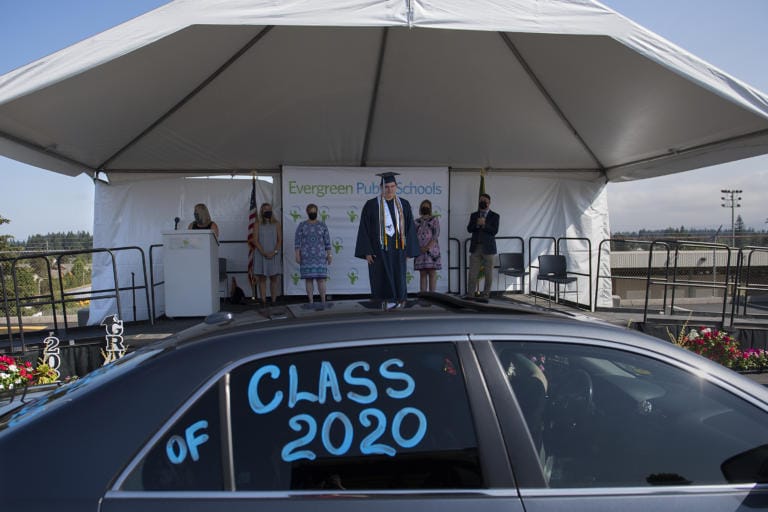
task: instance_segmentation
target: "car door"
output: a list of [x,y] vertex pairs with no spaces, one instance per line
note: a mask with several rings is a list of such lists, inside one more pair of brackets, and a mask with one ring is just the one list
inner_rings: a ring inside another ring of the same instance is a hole
[[238,362],[226,370],[210,388],[201,391],[159,431],[119,478],[103,500],[102,511],[239,510],[373,511],[394,509],[456,511],[474,510],[514,512],[523,510],[504,447],[501,432],[473,351],[466,337],[443,337],[354,343],[279,352]]
[[524,337],[479,337],[474,344],[503,429],[525,508],[528,512],[579,510],[597,512],[605,510],[639,511],[708,510],[723,512],[768,508],[768,488],[756,481],[766,481],[764,464],[768,457],[768,414],[759,402],[710,381],[683,364],[637,348],[608,342],[532,336]]

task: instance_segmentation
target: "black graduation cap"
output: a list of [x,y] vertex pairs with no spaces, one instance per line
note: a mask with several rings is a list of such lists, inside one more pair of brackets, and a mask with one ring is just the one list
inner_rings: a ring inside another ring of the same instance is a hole
[[394,177],[400,174],[396,172],[383,172],[376,175],[381,177],[381,183],[382,185],[386,183],[396,183],[396,178]]

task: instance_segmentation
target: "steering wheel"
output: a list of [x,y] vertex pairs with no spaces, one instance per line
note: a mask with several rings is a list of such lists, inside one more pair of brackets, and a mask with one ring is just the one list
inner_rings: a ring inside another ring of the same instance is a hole
[[567,427],[573,429],[579,427],[583,420],[595,413],[594,398],[594,390],[592,378],[589,373],[582,369],[576,369],[571,371],[567,377],[562,381],[558,387],[557,395],[553,397],[553,406],[557,409],[561,419],[567,421]]

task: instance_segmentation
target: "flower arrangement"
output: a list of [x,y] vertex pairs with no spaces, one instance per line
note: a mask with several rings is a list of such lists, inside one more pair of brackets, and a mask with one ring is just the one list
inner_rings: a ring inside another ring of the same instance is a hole
[[29,385],[34,379],[33,371],[31,363],[27,362],[16,361],[13,357],[0,355],[0,392],[12,390]]
[[677,339],[671,336],[673,343],[723,365],[737,371],[768,371],[768,351],[761,349],[753,349],[741,350],[739,342],[725,331],[704,327],[697,329],[691,329],[686,333],[686,326],[684,325]]
[[0,355],[0,394],[13,393],[28,386],[46,384],[52,384],[58,382],[67,383],[77,379],[77,376],[60,378],[58,371],[40,358],[37,366],[35,367],[28,361],[22,361],[11,356],[4,355]]
[[37,366],[34,370],[34,384],[51,384],[57,382],[59,379],[59,372],[54,368],[40,358]]

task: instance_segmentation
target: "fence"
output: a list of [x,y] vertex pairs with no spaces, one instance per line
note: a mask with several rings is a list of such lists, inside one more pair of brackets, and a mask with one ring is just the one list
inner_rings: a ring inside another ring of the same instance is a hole
[[[594,253],[590,240],[584,238],[533,236],[526,241],[516,236],[498,236],[499,252],[517,251],[526,255],[532,283],[537,265],[534,255],[552,253],[574,258],[587,256],[588,272],[568,272],[588,285],[587,303],[568,303],[588,310],[641,311],[646,322],[656,313],[667,315],[696,313],[719,317],[721,322],[732,326],[735,319],[768,319],[768,247],[751,246],[738,249],[722,244],[688,241],[656,240],[652,241],[605,239],[597,247],[597,266],[592,265]],[[156,252],[162,245],[154,245],[149,248],[149,275],[144,252],[140,247],[42,252],[0,259],[1,307],[5,317],[5,328],[11,351],[15,350],[17,336],[22,350],[26,349],[25,332],[29,332],[30,318],[23,313],[27,310],[46,311],[47,317],[34,319],[34,324],[43,323],[46,330],[68,330],[73,320],[71,304],[86,301],[115,299],[119,318],[128,321],[136,320],[136,301],[145,301],[151,322],[158,316],[154,290],[164,282],[155,278]],[[103,289],[64,289],[62,265],[52,266],[50,262],[85,254],[105,254],[110,258],[113,281],[112,287]],[[450,237],[447,252],[449,293],[461,294],[462,282],[467,283],[469,238],[462,240]],[[46,277],[39,278],[38,283],[47,280],[50,286],[44,294],[40,285],[37,293],[22,293],[18,271],[34,259],[44,260]],[[116,254],[131,253],[140,259],[142,272],[139,276],[131,272],[131,283],[119,283]],[[606,243],[619,249],[625,246],[634,247],[633,251],[610,251],[610,273],[600,272],[607,252]],[[610,306],[597,307],[599,294],[610,286],[612,301]],[[131,292],[132,315],[128,318],[120,292]],[[247,273],[246,269],[226,269],[227,276]],[[495,279],[497,294],[506,294],[508,290],[498,288],[499,280]],[[527,293],[543,295],[531,286]],[[243,240],[220,242],[245,245]],[[492,270],[498,275],[498,265]],[[592,276],[592,268],[599,270]],[[488,277],[494,279],[493,271]]]
[[[149,292],[147,284],[146,260],[143,249],[137,247],[119,247],[121,248],[59,251],[23,255],[0,259],[0,280],[2,291],[2,308],[4,313],[6,330],[11,352],[15,350],[15,340],[14,331],[18,332],[21,351],[26,351],[24,312],[26,308],[38,308],[39,312],[50,311],[50,318],[38,318],[35,324],[44,324],[42,330],[52,330],[57,332],[61,329],[59,316],[63,325],[63,331],[69,329],[72,315],[68,314],[67,308],[69,304],[115,298],[118,318],[125,319],[120,292],[130,291],[132,295],[132,320],[136,320],[136,292],[144,289],[144,297],[149,310]],[[113,280],[113,287],[93,290],[91,286],[65,290],[62,258],[85,255],[106,254],[110,257]],[[20,286],[19,279],[19,267],[27,261],[37,259],[44,260],[46,269],[47,280],[49,284],[49,293],[31,293]],[[131,284],[123,286],[118,282],[117,261],[115,255],[121,253],[137,253],[142,266],[142,284],[137,285],[135,281],[135,273],[131,272]],[[59,262],[56,266],[57,280],[54,277],[51,260]],[[58,290],[54,290],[54,283],[58,283]],[[78,318],[78,324],[82,323]]]

